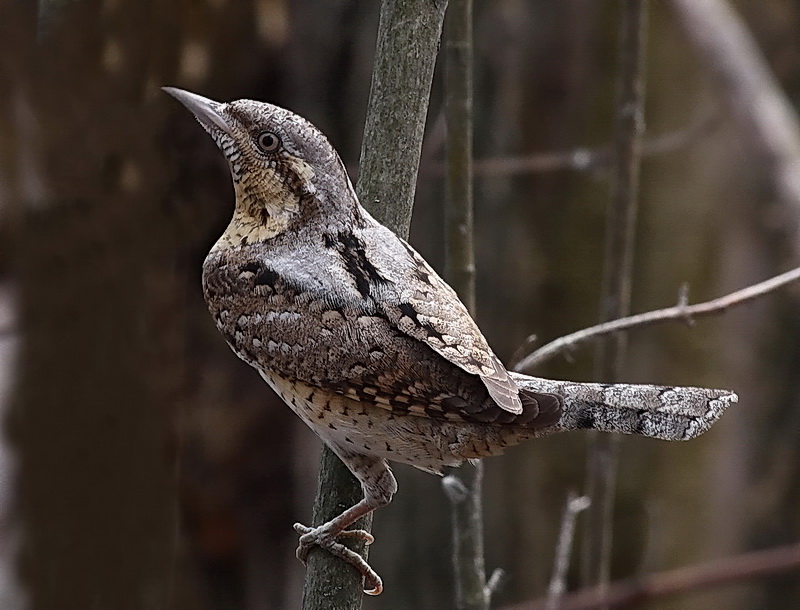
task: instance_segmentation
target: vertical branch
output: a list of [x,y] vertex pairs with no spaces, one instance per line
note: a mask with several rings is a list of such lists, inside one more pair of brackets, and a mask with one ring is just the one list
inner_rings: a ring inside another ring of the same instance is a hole
[[[611,203],[607,223],[600,319],[606,321],[628,315],[630,311],[631,280],[642,136],[644,130],[643,109],[643,77],[646,4],[645,0],[624,0],[622,7],[622,20],[619,59],[619,77],[614,146],[615,162],[611,188]],[[617,470],[619,437],[610,435],[594,435],[589,452],[587,480],[587,495],[591,500],[583,549],[582,579],[585,585],[607,585],[609,580],[612,538],[612,521]],[[600,343],[597,355],[598,378],[606,382],[616,382],[622,373],[626,349],[626,335],[619,333]]]
[[472,115],[473,60],[472,43],[472,0],[452,0],[447,16],[445,38],[445,57],[446,61],[445,96],[447,171],[446,196],[446,274],[447,280],[473,315],[475,311],[475,266],[473,236]]
[[408,236],[432,79],[441,36],[447,0],[382,0],[381,11],[369,102],[361,153],[359,180],[356,190],[363,205],[383,224],[403,238]]
[[[403,237],[408,236],[416,180],[433,73],[447,0],[382,0],[374,66],[361,156],[360,173],[357,190],[360,200],[378,220]],[[303,608],[307,610],[329,608],[353,610],[361,607],[363,585],[361,576],[350,565],[320,549],[314,549],[309,556],[307,575],[303,595]],[[363,495],[359,485],[349,471],[328,448],[324,446],[320,469],[319,486],[313,512],[314,525],[323,523],[360,501]],[[370,515],[354,524],[353,528],[370,530],[372,519]],[[366,557],[366,550],[360,542],[357,551]]]
[[[446,222],[446,278],[471,312],[475,312],[475,269],[473,235],[472,134],[472,0],[451,0],[445,27],[445,111],[447,130],[447,174],[445,212]],[[482,493],[483,464],[479,462],[472,468],[465,468],[443,479],[443,487],[452,507],[453,568],[454,572],[456,607],[460,609],[485,610],[489,608],[489,593],[486,585],[483,540]]]
[[575,492],[570,491],[564,511],[555,555],[553,572],[548,589],[547,610],[558,610],[561,600],[566,589],[567,574],[569,567],[574,537],[575,525],[579,513],[588,508],[590,504],[589,499],[584,496],[578,497]]

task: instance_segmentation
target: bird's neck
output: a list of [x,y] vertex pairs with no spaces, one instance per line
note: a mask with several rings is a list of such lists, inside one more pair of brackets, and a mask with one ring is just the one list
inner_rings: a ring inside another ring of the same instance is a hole
[[[271,240],[285,234],[297,232],[323,233],[327,227],[336,226],[361,227],[371,219],[358,202],[352,187],[346,192],[336,193],[336,202],[333,206],[327,191],[321,190],[301,198],[294,196],[290,193],[281,193],[257,194],[236,184],[236,205],[231,221],[211,251],[250,245]],[[350,200],[348,205],[343,204],[346,197]]]
[[216,250],[247,245],[265,241],[273,238],[285,232],[289,227],[296,212],[290,209],[274,210],[269,210],[263,207],[259,210],[244,209],[237,203],[233,216],[229,224],[212,249]]

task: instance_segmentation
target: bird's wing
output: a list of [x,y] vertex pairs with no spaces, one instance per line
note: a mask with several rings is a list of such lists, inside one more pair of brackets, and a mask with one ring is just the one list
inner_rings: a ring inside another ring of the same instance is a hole
[[[486,369],[487,375],[482,375],[481,360],[465,357],[462,351],[431,333],[430,341],[423,339],[418,328],[409,326],[400,306],[362,307],[353,299],[328,299],[328,290],[316,293],[305,280],[292,273],[282,274],[261,258],[226,258],[216,254],[210,256],[204,267],[204,290],[217,326],[240,357],[263,372],[274,371],[280,375],[400,413],[404,412],[438,418],[521,425],[539,425],[539,410],[548,411],[544,403],[555,397],[535,394],[521,396],[519,414],[504,409],[485,394],[485,380],[494,370]],[[437,332],[460,332],[435,321],[429,326]],[[428,310],[420,303],[418,320],[425,320]],[[439,349],[464,363],[454,363]]]
[[491,397],[500,408],[513,414],[520,414],[524,411],[518,388],[503,365],[494,353],[469,313],[452,288],[444,282],[419,254],[405,242],[401,242],[410,259],[411,265],[406,267],[405,277],[394,278],[396,284],[401,288],[399,302],[391,300],[380,301],[379,306],[387,318],[403,333],[425,343],[437,353],[465,371],[480,377]]

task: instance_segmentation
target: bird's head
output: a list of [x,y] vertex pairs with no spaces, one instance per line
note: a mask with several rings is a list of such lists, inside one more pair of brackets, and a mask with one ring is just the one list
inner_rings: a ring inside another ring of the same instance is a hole
[[234,246],[266,240],[305,224],[313,217],[326,224],[341,221],[341,216],[354,213],[357,201],[343,164],[335,150],[324,135],[308,121],[289,111],[271,104],[248,100],[221,103],[181,89],[164,86],[163,90],[173,96],[192,112],[200,124],[212,137],[227,159],[233,180],[236,197],[236,208],[232,222],[223,238]]

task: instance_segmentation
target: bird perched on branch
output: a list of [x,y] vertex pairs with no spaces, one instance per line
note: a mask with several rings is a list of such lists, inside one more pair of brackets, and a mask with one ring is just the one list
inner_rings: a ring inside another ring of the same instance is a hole
[[361,557],[338,540],[346,535],[372,541],[370,533],[345,529],[362,516],[389,503],[398,486],[387,462],[395,460],[434,474],[467,460],[494,455],[524,440],[573,428],[640,434],[671,440],[692,438],[705,430],[737,396],[725,390],[617,384],[585,384],[536,378],[506,371],[456,294],[411,246],[373,219],[360,204],[340,158],[325,136],[308,121],[285,109],[251,100],[220,103],[180,89],[164,88],[190,110],[226,156],[233,179],[236,201],[232,220],[206,258],[203,268],[203,293],[218,329],[236,354],[255,369],[301,419],[337,454],[361,484],[365,498],[337,517],[317,527],[294,525],[301,535],[297,555],[303,562],[314,544],[326,549],[359,569],[373,595],[383,590],[380,578]]

